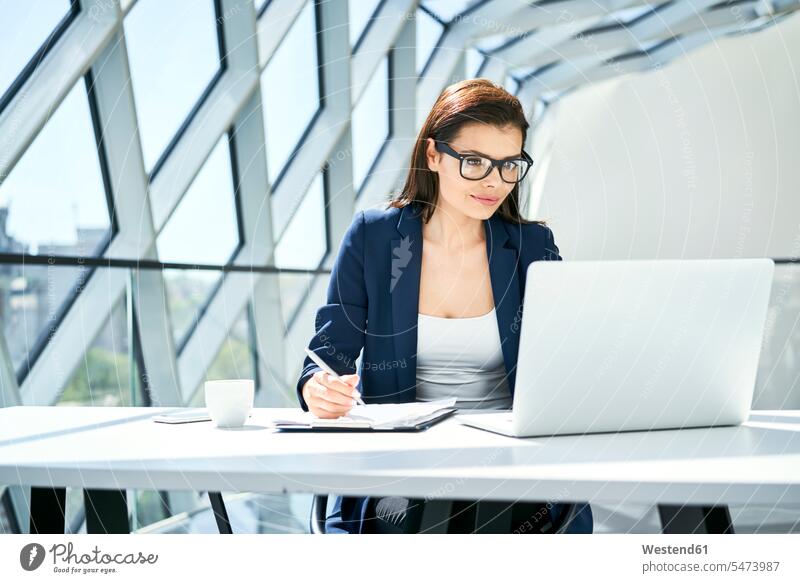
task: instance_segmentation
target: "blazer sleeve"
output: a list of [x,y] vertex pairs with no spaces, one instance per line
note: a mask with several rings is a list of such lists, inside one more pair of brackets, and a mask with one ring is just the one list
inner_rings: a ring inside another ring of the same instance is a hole
[[[365,226],[364,211],[359,211],[344,236],[330,276],[327,292],[326,304],[318,308],[315,319],[315,333],[308,346],[339,375],[356,373],[356,361],[364,345],[367,314],[367,296],[364,275]],[[308,411],[308,406],[302,395],[302,389],[306,381],[315,373],[321,369],[306,355],[296,389],[301,409]]]
[[544,255],[543,259],[546,260],[561,261],[564,259],[560,256],[560,252],[554,240],[554,236],[552,231],[549,227],[545,226],[545,232]]

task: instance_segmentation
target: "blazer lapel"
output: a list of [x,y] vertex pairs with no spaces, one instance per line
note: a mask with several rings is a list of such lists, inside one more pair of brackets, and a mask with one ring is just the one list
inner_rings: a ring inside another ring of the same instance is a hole
[[[413,402],[416,398],[417,331],[422,251],[422,225],[419,211],[411,205],[401,208],[397,229],[402,236],[392,240],[390,253],[391,277],[388,285],[391,301],[395,358],[399,361],[407,359],[407,366],[396,366],[399,395],[390,395],[392,402]],[[521,318],[518,312],[520,305],[520,292],[518,270],[518,255],[514,247],[506,247],[509,238],[503,220],[494,215],[484,222],[488,261],[499,334],[510,389],[513,395]]]
[[421,218],[413,205],[402,207],[396,228],[403,237],[392,239],[390,255],[391,274],[389,288],[392,310],[393,338],[395,357],[398,361],[407,360],[407,365],[396,367],[399,394],[390,396],[392,402],[414,402],[416,398],[416,368],[417,332],[422,248],[422,237]]
[[496,214],[485,221],[487,252],[493,297],[495,305],[498,328],[510,392],[514,394],[515,379],[521,322],[521,294],[518,270],[519,258],[516,249],[507,245],[509,238],[505,224]]

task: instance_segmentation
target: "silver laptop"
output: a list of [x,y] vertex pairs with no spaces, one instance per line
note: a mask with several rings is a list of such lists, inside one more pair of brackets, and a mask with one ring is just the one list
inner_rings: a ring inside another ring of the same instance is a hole
[[747,419],[752,401],[774,269],[772,259],[666,260],[637,260],[534,262],[528,268],[513,405],[512,411],[457,415],[457,419],[464,424],[507,435],[520,437],[681,428],[740,424]]

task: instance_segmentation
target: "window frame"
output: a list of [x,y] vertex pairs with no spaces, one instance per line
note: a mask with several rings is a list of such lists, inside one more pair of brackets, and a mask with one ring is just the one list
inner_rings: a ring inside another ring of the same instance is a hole
[[271,4],[273,0],[264,0],[263,4],[259,7],[257,8],[256,13],[256,20],[260,19],[263,14],[264,14]]
[[[227,51],[224,30],[224,15],[221,4],[221,0],[212,0],[215,14],[215,27],[217,35],[217,47],[219,59],[219,67],[201,94],[159,156],[148,173],[148,182],[152,182],[156,177],[174,151],[191,124],[228,68]],[[137,128],[141,128],[141,120],[137,118]]]
[[67,12],[53,30],[28,61],[4,93],[0,95],[0,113],[2,113],[41,64],[69,27],[76,19],[80,12],[80,4],[78,0],[70,0],[70,6]]
[[478,0],[471,5],[467,6],[459,12],[454,15],[451,19],[446,20],[436,12],[435,8],[427,6],[427,0],[422,0],[418,6],[423,9],[441,23],[443,26],[448,27],[454,22],[484,5],[486,4],[491,0]]
[[[227,261],[224,265],[231,265],[246,244],[242,211],[237,152],[234,139],[235,127],[231,126],[225,133],[227,137],[229,158],[231,167],[231,175],[233,184],[234,210],[236,218],[238,242]],[[198,308],[194,317],[180,338],[175,339],[176,356],[180,357],[200,323],[225,281],[227,272],[223,270],[220,277],[215,283],[202,303]],[[170,313],[170,327],[174,338],[174,330],[172,329],[171,312]]]
[[[90,70],[82,77],[85,86],[98,159],[106,200],[106,207],[109,214],[110,225],[108,233],[93,254],[97,257],[104,257],[112,242],[119,232],[119,224],[117,218],[106,153],[99,112],[94,92],[94,80]],[[61,303],[54,315],[54,323],[50,326],[38,331],[37,335],[21,365],[15,371],[18,386],[22,386],[52,337],[60,327],[64,319],[77,300],[98,268],[94,266],[87,269],[85,276],[79,275],[76,281],[71,285],[67,296]]]
[[[330,179],[327,165],[321,169],[324,206],[325,236],[325,250],[316,268],[317,270],[322,269],[324,265],[329,258],[333,247],[332,241],[330,207]],[[286,334],[292,329],[310,293],[310,284],[302,294],[297,304],[287,320],[285,328]],[[308,197],[308,191],[303,195]],[[312,285],[315,279],[311,279]]]
[[367,170],[363,180],[355,191],[355,200],[358,201],[368,184],[372,175],[380,160],[395,131],[393,114],[394,110],[394,97],[393,93],[394,85],[393,81],[394,77],[395,59],[394,46],[390,47],[385,56],[387,60],[387,112],[388,118],[387,129],[387,133],[370,164]]
[[[371,15],[369,17],[366,24],[359,34],[351,49],[351,54],[354,54],[358,51],[366,36],[374,24],[376,15],[380,12],[386,3],[387,0],[379,0],[379,1]],[[350,24],[349,19],[348,21],[348,27]]]
[[[133,387],[141,402],[136,404],[135,399],[129,407],[154,406],[150,393],[149,378],[146,372],[140,331],[136,314],[136,304],[128,296],[128,291],[125,291],[122,298],[117,301],[123,304],[126,314],[126,320],[131,319],[132,326],[130,330],[131,337],[126,339],[130,344],[129,349],[137,369],[135,379],[136,387]],[[74,368],[69,374],[62,390],[58,392],[51,406],[57,406],[64,392],[74,378],[78,370],[82,365],[81,361],[86,364],[87,354],[97,339],[103,332],[105,327],[111,323],[117,304],[113,303],[100,327],[84,347],[83,354]],[[127,313],[130,308],[131,314]],[[90,405],[94,407],[100,405]]]
[[[433,48],[427,57],[422,69],[416,73],[417,77],[417,84],[419,84],[426,75],[432,61],[441,46],[442,41],[449,30],[448,23],[444,22],[435,14],[421,4],[420,4],[417,10],[425,12],[429,17],[440,24],[442,28],[439,36],[435,42]],[[415,51],[418,47],[418,41],[415,45]]]
[[[317,121],[324,111],[326,104],[325,94],[326,90],[323,68],[325,61],[321,39],[322,33],[320,23],[322,19],[321,10],[321,2],[326,0],[307,0],[314,3],[314,25],[315,33],[314,37],[317,62],[316,66],[318,87],[318,106],[315,112],[311,117],[297,142],[293,147],[279,172],[275,176],[275,180],[270,186],[270,198],[278,191],[278,186],[287,173],[294,159],[306,141]],[[265,147],[269,149],[269,128],[265,125]],[[259,84],[260,89],[261,76],[265,75],[269,65],[260,73]],[[262,108],[264,103],[262,94]],[[287,34],[291,34],[291,28]]]

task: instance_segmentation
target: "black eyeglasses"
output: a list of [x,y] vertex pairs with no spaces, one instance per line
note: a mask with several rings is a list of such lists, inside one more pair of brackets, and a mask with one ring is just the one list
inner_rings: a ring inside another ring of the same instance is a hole
[[460,173],[463,178],[470,180],[480,180],[488,176],[495,166],[498,166],[501,179],[505,182],[514,184],[520,182],[526,175],[533,163],[532,159],[523,149],[521,158],[498,160],[475,154],[462,154],[456,151],[445,142],[434,139],[437,150],[458,159],[460,163]]

